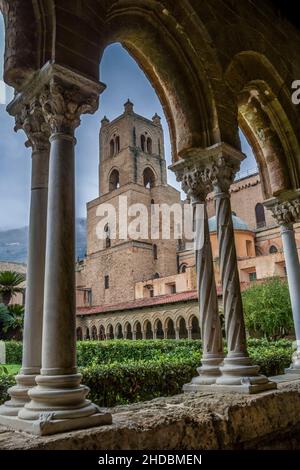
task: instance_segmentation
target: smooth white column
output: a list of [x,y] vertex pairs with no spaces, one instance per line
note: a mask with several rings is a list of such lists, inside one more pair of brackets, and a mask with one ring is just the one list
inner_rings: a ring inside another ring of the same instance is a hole
[[49,136],[47,132],[41,132],[42,121],[40,109],[35,109],[30,113],[26,113],[26,120],[20,124],[19,129],[25,127],[29,139],[27,146],[32,145],[31,189],[28,249],[28,257],[26,283],[26,296],[24,320],[23,341],[22,367],[16,378],[16,385],[7,390],[11,398],[0,409],[0,415],[11,416],[16,416],[25,403],[29,401],[28,389],[36,385],[35,378],[40,373],[41,363],[42,335],[45,261],[46,232],[47,218],[48,178],[49,166]]
[[287,370],[290,372],[296,372],[300,373],[300,267],[295,235],[292,223],[281,225],[281,234],[283,245],[284,254],[286,266],[287,276],[292,309],[296,340],[297,348],[292,357],[292,362],[291,367]]

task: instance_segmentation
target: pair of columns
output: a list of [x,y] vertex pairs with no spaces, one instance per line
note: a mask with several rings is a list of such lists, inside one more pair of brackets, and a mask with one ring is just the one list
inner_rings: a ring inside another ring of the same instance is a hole
[[32,173],[27,288],[25,311],[22,368],[16,379],[16,385],[9,390],[11,399],[0,408],[0,423],[16,429],[42,435],[103,424],[111,424],[111,415],[102,411],[85,398],[90,390],[81,384],[81,375],[77,372],[76,355],[75,295],[75,141],[74,133],[80,122],[81,113],[94,113],[98,106],[98,97],[104,86],[49,62],[33,81],[8,107],[9,112],[16,117],[16,129],[22,128],[28,136],[28,145],[32,147]]
[[[269,389],[276,388],[275,383],[271,382],[264,376],[259,374],[259,367],[253,364],[248,355],[246,341],[246,335],[238,270],[229,189],[239,168],[244,155],[225,144],[219,144],[208,149],[196,151],[190,156],[174,165],[173,169],[177,175],[177,179],[182,181],[182,188],[190,198],[194,213],[195,249],[200,322],[203,354],[197,377],[183,387],[185,391],[203,390],[226,391],[245,393],[254,393]],[[227,346],[228,352],[224,358],[222,334],[218,308],[218,303],[209,230],[206,202],[207,194],[213,192],[215,202],[220,265]]]
[[294,199],[290,199],[285,201],[281,201],[277,199],[270,199],[265,202],[265,206],[272,211],[273,216],[280,227],[284,253],[289,291],[290,296],[296,340],[296,351],[293,353],[291,366],[285,371],[288,373],[295,373],[300,374],[300,267],[297,247],[293,224],[300,221],[300,199],[298,194]]

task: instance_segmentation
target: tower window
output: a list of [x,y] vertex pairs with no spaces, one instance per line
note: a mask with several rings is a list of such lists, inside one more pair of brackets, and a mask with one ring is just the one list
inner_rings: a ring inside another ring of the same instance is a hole
[[120,151],[120,138],[118,135],[116,138],[116,153],[119,153]]
[[106,224],[104,228],[105,236],[105,246],[106,248],[110,248],[111,246],[110,230],[108,224]]
[[153,256],[154,260],[157,260],[158,259],[158,255],[157,246],[155,243],[153,246]]
[[256,271],[252,271],[254,272],[250,272],[249,275],[249,281],[252,282],[256,281],[257,280],[257,276]]
[[265,213],[263,204],[259,203],[255,205],[255,212],[257,228],[261,228],[266,226],[266,224]]
[[146,138],[145,140],[145,135],[141,135],[141,148],[144,153],[145,149],[145,142]]
[[118,170],[114,169],[111,173],[110,175],[109,182],[109,191],[111,191],[119,188],[120,187],[119,180],[119,174]]
[[109,275],[105,275],[104,280],[104,285],[105,289],[109,289]]
[[251,250],[252,244],[250,240],[246,240],[246,253],[249,258],[251,255]]
[[274,254],[278,252],[278,250],[276,246],[275,245],[271,245],[269,249],[269,253],[272,254]]
[[147,153],[152,154],[152,140],[149,136],[147,139]]
[[149,189],[154,187],[155,185],[155,177],[153,172],[150,168],[146,168],[143,173],[143,179],[144,187],[145,187]]
[[160,139],[158,139],[158,154],[161,155],[161,148]]
[[113,156],[115,152],[115,148],[114,141],[115,140],[111,139],[110,144],[110,154],[111,158]]

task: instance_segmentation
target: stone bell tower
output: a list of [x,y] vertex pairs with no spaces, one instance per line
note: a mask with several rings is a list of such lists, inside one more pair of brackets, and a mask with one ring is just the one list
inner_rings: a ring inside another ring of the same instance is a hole
[[[133,104],[128,100],[125,104],[123,114],[110,122],[106,117],[102,118],[99,138],[100,148],[99,179],[99,197],[87,204],[87,227],[88,231],[87,246],[87,256],[85,266],[85,288],[91,291],[92,305],[116,304],[120,302],[134,300],[135,292],[135,283],[148,279],[176,274],[177,270],[176,248],[177,240],[151,239],[150,219],[148,223],[149,227],[146,237],[119,237],[120,199],[125,200],[128,208],[136,204],[143,204],[150,218],[153,204],[167,203],[171,205],[180,202],[180,193],[167,184],[163,131],[160,118],[157,114],[150,120],[133,112]],[[117,215],[116,237],[112,236],[112,227],[107,224],[103,229],[103,236],[99,237],[99,209],[104,204],[112,205]]]
[[[149,180],[151,186],[151,177],[156,185],[167,185],[165,156],[164,151],[164,136],[160,118],[156,113],[151,120],[136,114],[133,109],[133,104],[129,99],[124,105],[124,113],[111,122],[105,117],[101,120],[100,139],[99,189],[100,196],[109,192],[117,187],[132,183],[145,186],[145,178]],[[148,168],[148,172],[143,171]]]

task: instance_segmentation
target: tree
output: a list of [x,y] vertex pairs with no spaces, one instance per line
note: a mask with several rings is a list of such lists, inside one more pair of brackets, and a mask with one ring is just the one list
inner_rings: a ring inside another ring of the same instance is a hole
[[263,336],[272,339],[279,338],[291,333],[293,330],[293,324],[291,304],[290,299],[287,282],[277,278],[272,278],[260,284],[254,284],[242,294],[245,318],[245,324],[247,330],[251,336]]
[[19,286],[26,280],[25,274],[12,271],[2,271],[0,274],[0,294],[3,304],[8,305],[15,294],[19,292],[23,292],[24,289]]
[[24,307],[18,304],[10,305],[0,304],[0,326],[2,331],[8,339],[13,339],[20,340],[22,336],[23,327],[24,321]]

